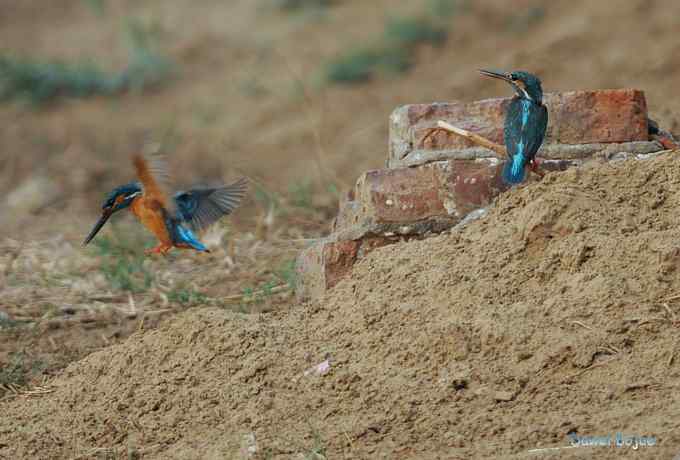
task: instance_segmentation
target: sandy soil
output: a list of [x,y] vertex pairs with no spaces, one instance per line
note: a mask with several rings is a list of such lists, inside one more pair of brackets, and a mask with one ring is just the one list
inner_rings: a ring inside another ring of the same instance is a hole
[[[6,458],[90,456],[100,447],[118,457],[128,449],[142,452],[145,458],[237,458],[254,438],[255,458],[297,458],[317,451],[330,458],[530,458],[529,449],[568,445],[567,434],[606,435],[618,432],[656,437],[658,445],[639,452],[640,458],[671,458],[680,449],[678,328],[680,324],[680,251],[676,209],[680,194],[678,151],[650,160],[606,164],[549,176],[543,181],[504,195],[486,217],[454,232],[422,241],[392,245],[372,253],[328,297],[319,302],[260,316],[236,314],[214,309],[192,311],[73,364],[48,383],[55,391],[45,396],[4,402],[0,426]],[[591,458],[622,458],[632,453],[615,449],[585,448],[560,453]],[[331,370],[321,375],[304,372],[327,359]]]

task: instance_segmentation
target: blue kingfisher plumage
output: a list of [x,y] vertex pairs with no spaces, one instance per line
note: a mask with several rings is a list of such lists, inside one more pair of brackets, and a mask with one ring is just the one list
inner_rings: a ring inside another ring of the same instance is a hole
[[542,100],[543,96],[541,81],[534,75],[526,71],[502,72],[479,70],[482,75],[503,80],[510,84],[515,92],[505,116],[504,129],[505,146],[509,158],[503,169],[502,177],[508,184],[517,184],[524,181],[526,166],[536,170],[537,165],[535,156],[544,139],[548,121],[548,111]]
[[199,188],[177,192],[171,196],[165,182],[167,178],[166,168],[162,155],[147,156],[135,155],[133,161],[139,180],[118,187],[109,193],[102,206],[102,215],[85,240],[85,246],[93,239],[112,214],[123,209],[129,208],[141,222],[147,228],[159,239],[159,245],[146,252],[164,254],[172,247],[192,249],[202,252],[210,252],[198,239],[196,234],[210,226],[224,216],[230,214],[239,204],[247,189],[247,180],[244,178],[230,185],[212,188]]

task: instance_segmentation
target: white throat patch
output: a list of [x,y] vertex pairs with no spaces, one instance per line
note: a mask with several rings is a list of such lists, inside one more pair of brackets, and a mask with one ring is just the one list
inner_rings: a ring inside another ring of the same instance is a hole
[[533,102],[535,102],[533,99],[524,88],[518,85],[518,86],[522,92],[525,98]]

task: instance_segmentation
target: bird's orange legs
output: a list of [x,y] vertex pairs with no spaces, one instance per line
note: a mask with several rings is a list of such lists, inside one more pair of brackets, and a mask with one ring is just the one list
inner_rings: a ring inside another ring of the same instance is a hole
[[543,171],[539,170],[540,164],[539,160],[535,158],[529,162],[529,168],[531,171],[537,175],[542,178],[545,176],[545,171]]
[[153,248],[145,250],[145,255],[160,254],[165,255],[172,247],[172,245],[169,245],[161,242],[156,246]]

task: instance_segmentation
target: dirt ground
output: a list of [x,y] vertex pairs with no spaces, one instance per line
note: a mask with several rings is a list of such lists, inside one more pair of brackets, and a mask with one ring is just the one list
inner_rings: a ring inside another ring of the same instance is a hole
[[[568,432],[589,436],[616,433],[655,437],[659,445],[634,452],[644,458],[671,458],[680,448],[678,329],[680,325],[680,233],[675,212],[680,195],[680,164],[677,150],[651,160],[593,166],[583,170],[549,175],[540,183],[506,193],[484,219],[435,238],[385,247],[371,254],[322,301],[262,315],[244,314],[206,308],[183,313],[152,331],[136,333],[125,341],[75,362],[49,382],[49,395],[16,397],[2,404],[2,454],[9,458],[120,456],[133,451],[147,458],[238,458],[243,449],[253,448],[252,458],[531,458],[530,449],[567,445]],[[562,452],[558,457],[621,458],[632,453],[603,447]],[[328,360],[329,369],[318,373],[314,367]]]
[[[290,263],[301,246],[326,233],[336,209],[337,195],[365,170],[385,164],[388,115],[398,104],[507,95],[506,87],[477,77],[476,68],[530,69],[542,77],[546,91],[633,86],[645,90],[652,117],[671,130],[680,132],[680,118],[675,99],[680,82],[679,3],[671,1],[566,2],[494,1],[469,2],[448,20],[449,37],[442,47],[419,46],[413,70],[345,88],[321,83],[323,61],[379,36],[387,17],[417,14],[427,3],[338,1],[320,13],[284,12],[265,1],[105,1],[0,2],[0,52],[69,59],[93,55],[108,68],[119,68],[127,58],[120,36],[123,22],[133,16],[159,29],[163,48],[179,70],[175,78],[151,92],[59,102],[42,109],[7,103],[0,106],[0,230],[0,385],[0,458],[635,458],[671,458],[680,453],[678,333],[680,285],[677,206],[680,200],[678,151],[650,160],[598,165],[558,174],[501,196],[485,218],[453,233],[376,250],[321,302],[296,304],[290,289]],[[204,238],[213,251],[209,256],[176,253],[165,259],[139,258],[151,239],[127,216],[102,231],[102,245],[84,249],[80,245],[107,190],[132,178],[128,154],[156,142],[169,154],[178,184],[250,176],[253,190],[241,210]],[[597,448],[530,451],[568,445],[570,431],[583,436],[622,434],[655,436],[659,445],[638,450]],[[330,369],[321,376],[312,369],[328,360]]]

